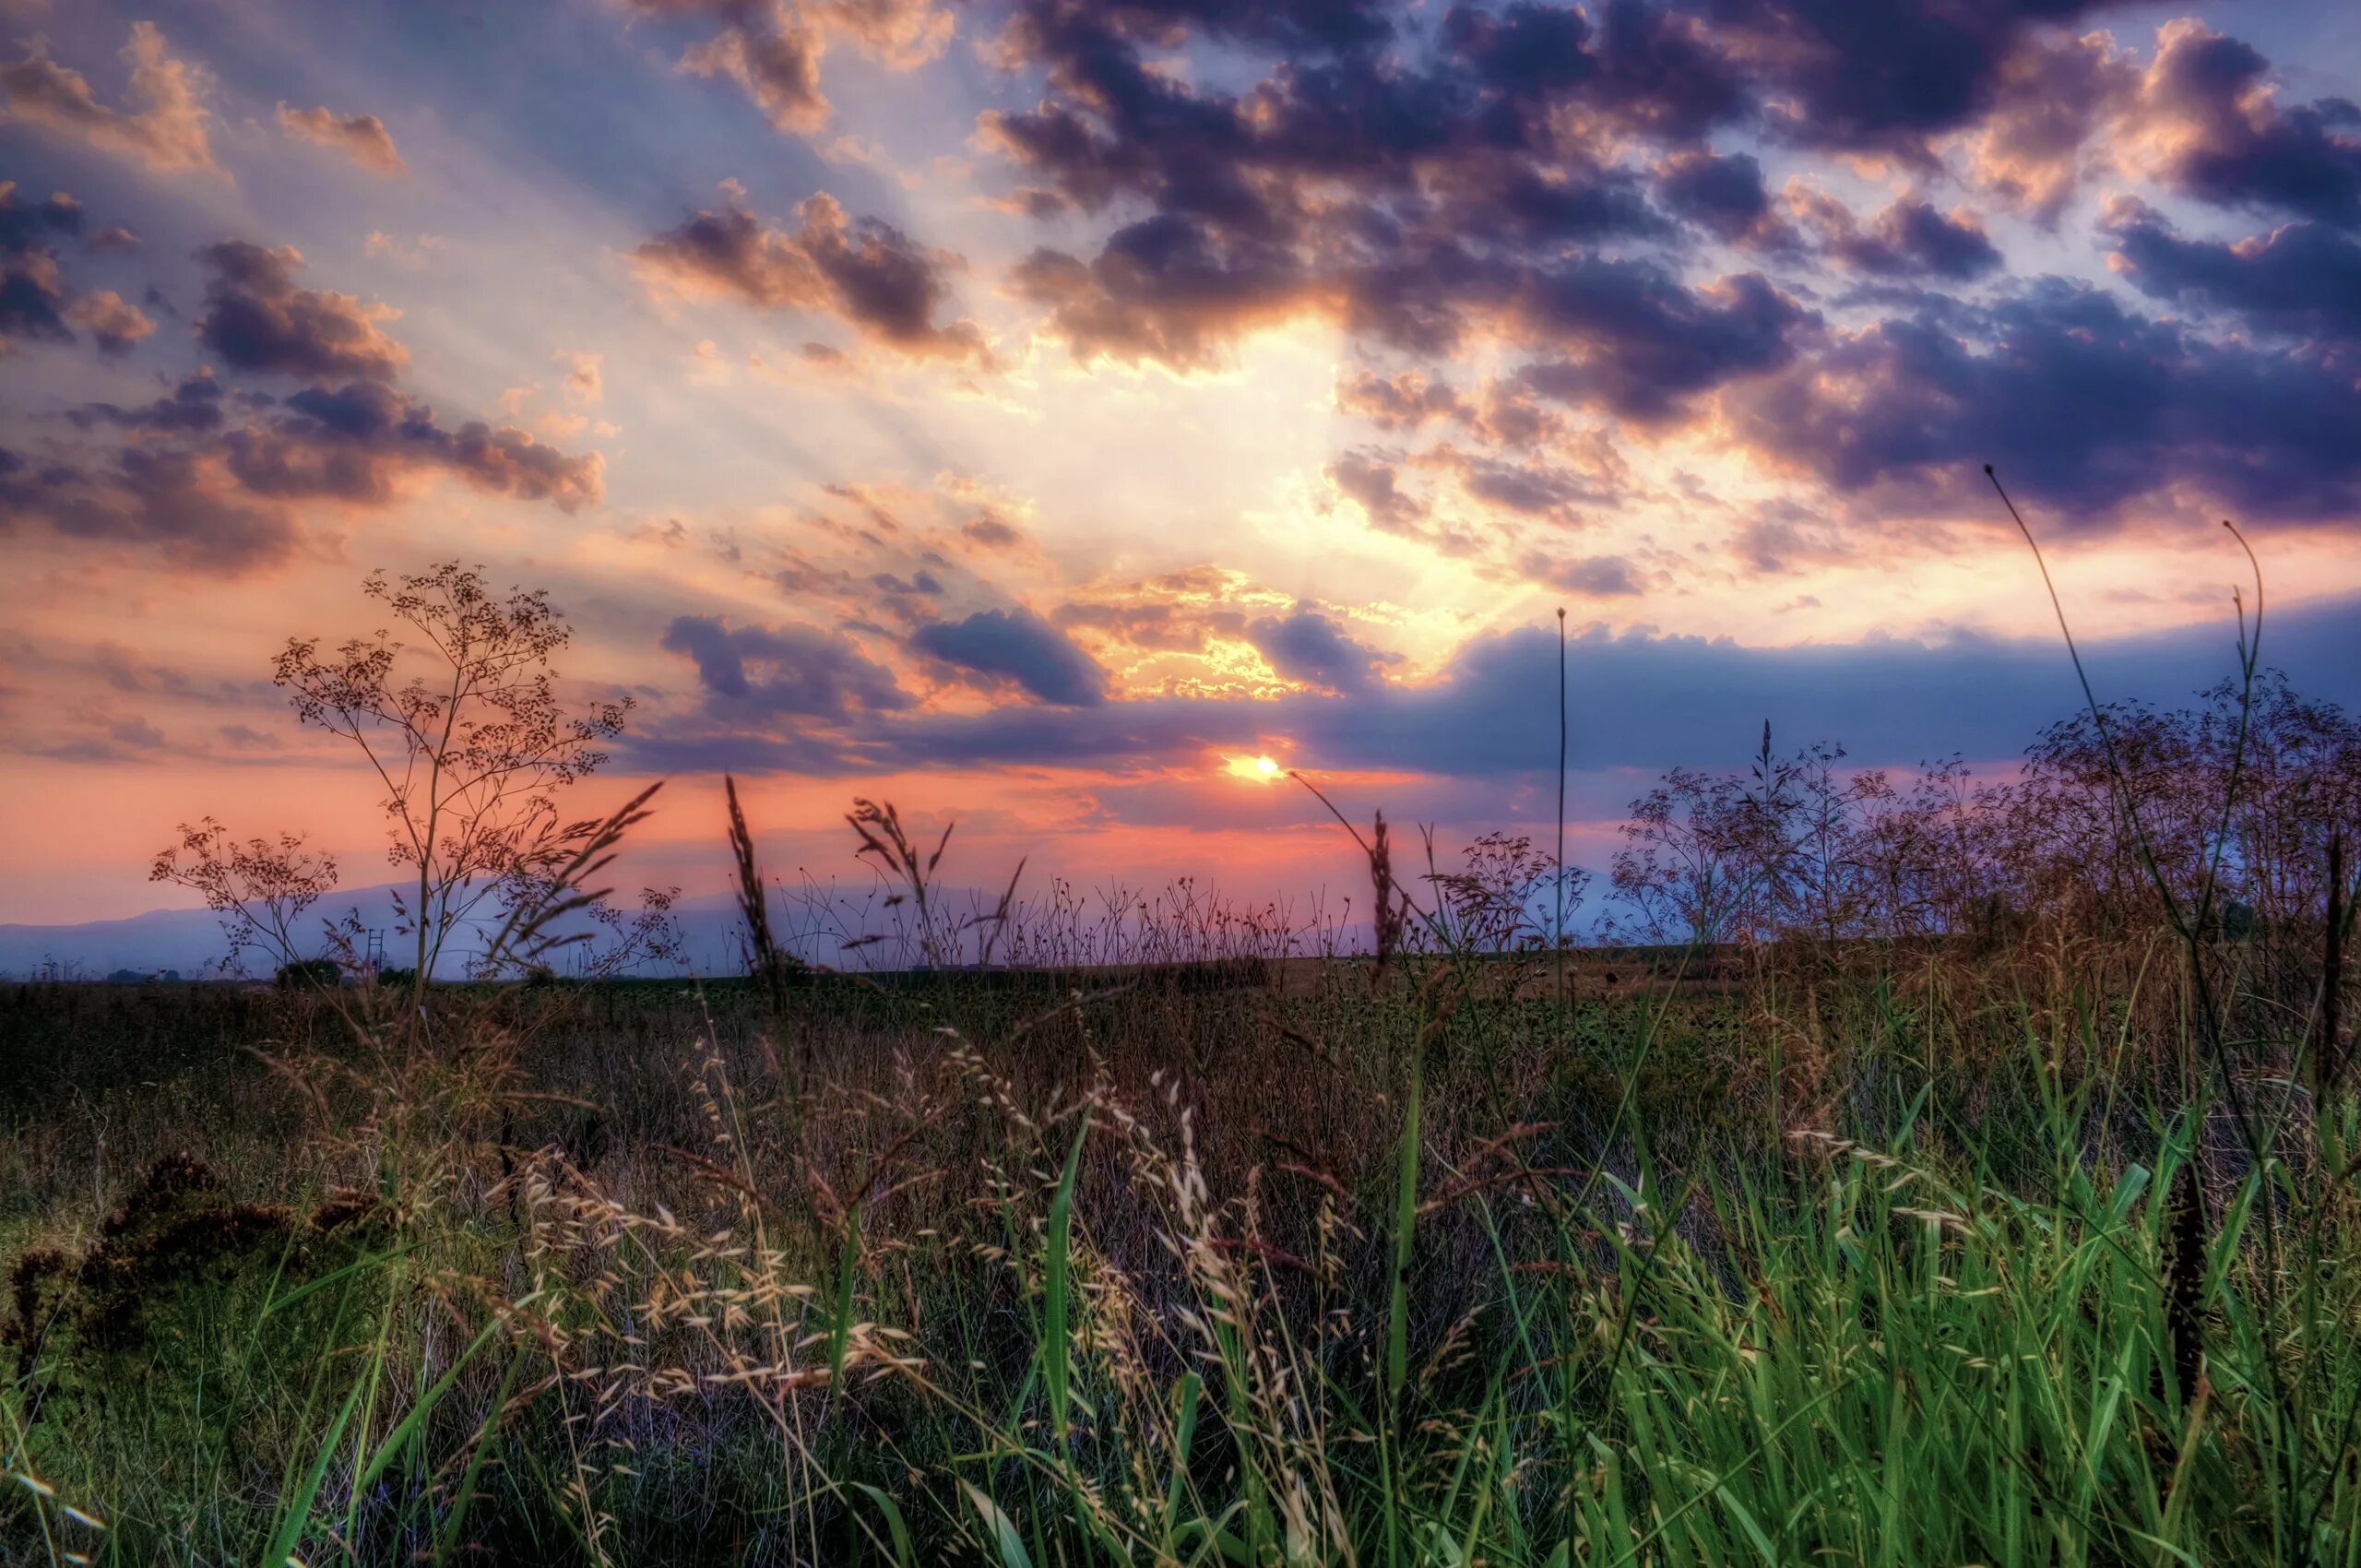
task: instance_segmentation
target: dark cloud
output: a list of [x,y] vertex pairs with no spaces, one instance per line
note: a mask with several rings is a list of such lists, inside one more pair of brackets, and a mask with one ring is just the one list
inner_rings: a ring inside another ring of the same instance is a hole
[[54,192],[38,204],[18,202],[16,182],[0,182],[0,355],[16,340],[71,341],[75,326],[89,330],[101,354],[119,358],[156,331],[156,322],[112,289],[76,294],[65,277],[55,242],[82,232],[85,214],[82,204],[68,193]]
[[209,369],[203,369],[180,382],[171,393],[147,405],[130,408],[105,402],[89,404],[69,413],[69,419],[80,427],[104,422],[124,428],[166,432],[201,433],[219,429],[224,422],[222,404],[227,392]]
[[597,453],[572,457],[519,430],[471,422],[448,429],[422,404],[381,383],[359,381],[337,389],[307,387],[284,399],[229,392],[209,371],[200,371],[146,406],[88,403],[67,415],[77,430],[119,430],[124,445],[41,466],[18,457],[0,503],[10,523],[36,523],[63,537],[121,544],[152,544],[178,562],[206,570],[237,572],[269,564],[289,554],[302,536],[298,509],[303,503],[327,500],[371,509],[389,504],[426,479],[448,474],[486,493],[549,502],[568,512],[600,499],[603,468]]
[[120,449],[106,463],[87,467],[66,461],[40,462],[0,449],[0,532],[38,526],[62,538],[151,551],[172,564],[207,571],[239,572],[276,563],[291,553],[302,533],[287,509],[260,501],[245,493],[215,454],[183,449],[131,447]]
[[920,626],[909,638],[914,649],[993,684],[1010,683],[1045,703],[1072,707],[1096,707],[1106,700],[1106,672],[1058,628],[1028,610],[980,612],[955,622],[935,622]]
[[1133,197],[1150,210],[1118,226],[1094,255],[1044,247],[1016,270],[1018,292],[1050,308],[1052,327],[1083,359],[1155,360],[1182,369],[1212,365],[1242,333],[1310,313],[1342,320],[1350,331],[1419,352],[1449,349],[1475,319],[1493,317],[1575,246],[1671,237],[1638,177],[1605,156],[1616,129],[1691,135],[1734,107],[1729,91],[1681,100],[1712,80],[1711,55],[1692,23],[1654,7],[1614,4],[1597,28],[1575,8],[1523,3],[1490,11],[1462,5],[1446,14],[1425,52],[1347,48],[1287,56],[1247,92],[1230,93],[1153,68],[1143,48],[1177,42],[1178,27],[1144,35],[1133,12],[1069,0],[1039,0],[1018,6],[1009,47],[1047,68],[1054,92],[1034,112],[985,115],[984,138],[1083,212]]
[[410,477],[424,472],[447,471],[487,493],[551,502],[568,513],[601,498],[603,464],[596,453],[573,457],[520,430],[469,421],[453,431],[438,424],[430,407],[380,383],[352,382],[339,389],[308,388],[285,399],[285,415],[231,431],[220,440],[231,472],[255,494],[294,498],[328,497],[362,505],[382,505],[393,499]]
[[2001,92],[2009,62],[2035,29],[2068,23],[2103,8],[2106,0],[1893,0],[1872,6],[1852,0],[1699,0],[1694,8],[1770,104],[1770,123],[1791,140],[1818,147],[1922,155],[1928,137],[1969,125],[1989,111]]
[[61,193],[35,206],[18,201],[15,182],[0,183],[0,353],[16,340],[70,340],[73,335],[66,322],[69,295],[52,239],[79,229],[81,205]]
[[2159,33],[2159,52],[2142,89],[2146,135],[2167,144],[2164,172],[2183,193],[2218,205],[2273,209],[2343,228],[2361,227],[2361,106],[2339,97],[2284,107],[2265,83],[2269,62],[2244,42],[2213,32],[2192,18],[2168,23]]
[[1786,374],[1724,393],[1723,410],[1733,434],[1770,459],[1850,492],[1893,481],[1963,496],[1982,481],[1977,466],[1995,460],[2020,493],[2080,518],[2111,516],[2125,502],[2173,484],[2190,485],[2249,515],[2314,517],[2349,509],[2361,498],[2361,393],[2347,372],[2311,355],[2203,339],[2179,324],[2140,317],[2100,289],[2049,278],[1979,316],[1971,331],[1923,318],[1896,318],[1837,339]]
[[1381,666],[1397,657],[1380,654],[1351,638],[1337,623],[1319,612],[1299,606],[1287,617],[1255,619],[1244,627],[1244,636],[1276,674],[1287,680],[1336,693],[1360,692],[1381,681]]
[[1597,555],[1581,558],[1563,558],[1543,552],[1529,552],[1519,559],[1519,569],[1525,576],[1547,587],[1586,597],[1603,598],[1636,595],[1642,590],[1628,561],[1619,556]]
[[1012,279],[1021,296],[1050,307],[1056,329],[1080,359],[1154,360],[1180,370],[1216,364],[1230,340],[1254,326],[1282,320],[1304,308],[1315,291],[1315,281],[1287,250],[1251,239],[1233,238],[1188,217],[1167,213],[1127,226],[1111,236],[1097,258],[1087,264],[1061,251],[1038,249],[1016,267]]
[[1536,277],[1522,298],[1519,312],[1533,347],[1563,354],[1529,365],[1519,379],[1536,392],[1571,403],[1601,405],[1627,418],[1645,422],[1675,418],[1693,395],[1777,369],[1793,359],[1792,335],[1816,318],[1756,273],[1737,274],[1705,289],[1689,289],[1654,263],[1590,259]]
[[659,646],[694,660],[703,687],[715,708],[734,712],[784,714],[842,719],[856,710],[875,713],[908,708],[912,699],[899,689],[890,671],[870,659],[843,636],[803,624],[731,628],[718,617],[684,615],[670,622]]
[[1724,241],[1755,249],[1778,250],[1794,246],[1797,238],[1786,221],[1774,212],[1758,160],[1749,154],[1718,155],[1704,149],[1684,149],[1664,160],[1655,170],[1657,195],[1666,208]]
[[2134,200],[2111,205],[2104,230],[2117,246],[2109,260],[2116,269],[2149,296],[2227,314],[2260,329],[2347,342],[2361,342],[2361,241],[2318,223],[2299,222],[2233,244],[2183,239],[2161,215]]
[[294,279],[303,257],[292,247],[267,248],[239,240],[209,245],[197,255],[208,271],[205,314],[196,326],[200,340],[231,367],[321,382],[348,378],[390,382],[408,362],[407,350],[379,327],[393,313],[382,307],[364,306],[350,295],[298,288]]
[[1924,201],[1909,197],[1896,200],[1863,227],[1843,205],[1817,193],[1800,195],[1797,199],[1830,256],[1849,270],[1882,278],[1967,282],[1992,273],[2001,267],[2002,257],[1979,222],[1964,211],[1945,216]]
[[[1315,772],[1388,771],[1467,778],[1542,777],[1556,764],[1559,715],[1555,629],[1536,627],[1479,636],[1459,647],[1436,681],[1417,687],[1381,683],[1343,694],[1303,692],[1273,699],[1161,697],[1078,708],[1008,706],[982,713],[889,716],[823,747],[803,732],[645,737],[633,743],[635,766],[883,772],[918,766],[1094,766],[1118,771],[1184,765],[1268,742]],[[1751,751],[1767,719],[1779,738],[1841,741],[1860,766],[1907,766],[1956,751],[1994,761],[2015,756],[2043,725],[2078,711],[2082,699],[2070,664],[2054,640],[1979,636],[1751,648],[1726,639],[1589,628],[1574,634],[1567,659],[1576,766],[1616,771],[1610,810],[1655,770],[1716,754],[1737,760]],[[2175,700],[2231,672],[2225,623],[2084,646],[2101,696]],[[2264,659],[2286,669],[2308,694],[2351,704],[2361,696],[2361,606],[2350,600],[2279,612],[2264,645]]]
[[926,251],[896,228],[873,219],[851,220],[836,199],[823,192],[798,205],[794,229],[771,229],[742,205],[733,188],[722,211],[701,211],[682,225],[642,244],[635,255],[644,278],[678,293],[734,298],[759,307],[832,312],[872,339],[907,355],[979,361],[991,357],[972,321],[936,319],[951,295],[946,273],[957,259]]

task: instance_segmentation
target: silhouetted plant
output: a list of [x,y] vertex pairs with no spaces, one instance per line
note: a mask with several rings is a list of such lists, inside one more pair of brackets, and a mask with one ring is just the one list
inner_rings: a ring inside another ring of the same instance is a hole
[[552,659],[571,638],[568,625],[541,591],[495,591],[476,570],[451,562],[393,580],[381,572],[367,578],[363,590],[416,636],[407,644],[385,629],[323,653],[317,639],[292,637],[275,661],[274,681],[288,691],[299,719],[350,742],[362,753],[383,788],[392,864],[408,869],[415,883],[399,905],[399,932],[412,939],[415,990],[434,975],[446,944],[491,898],[516,917],[562,900],[554,883],[600,825],[562,817],[554,793],[606,764],[605,743],[621,734],[632,699],[596,702],[570,714],[559,697]]
[[241,972],[245,955],[259,954],[276,968],[305,961],[298,928],[303,915],[337,885],[338,869],[332,856],[304,848],[305,838],[301,833],[282,833],[274,840],[258,837],[238,841],[214,818],[208,816],[179,827],[180,842],[156,854],[148,880],[172,883],[197,892],[220,923],[230,951],[222,963],[233,972]]

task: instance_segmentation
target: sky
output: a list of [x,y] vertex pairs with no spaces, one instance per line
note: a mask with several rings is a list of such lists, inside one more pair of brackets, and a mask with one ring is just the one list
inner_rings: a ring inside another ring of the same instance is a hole
[[1354,883],[1351,846],[1283,770],[1301,768],[1355,816],[1548,834],[1556,811],[1558,611],[1569,636],[1571,859],[1602,864],[1628,802],[1668,765],[1737,766],[1759,740],[1841,742],[1857,766],[1904,767],[1954,752],[1998,771],[2078,698],[2036,568],[1982,471],[1992,462],[2043,541],[2104,695],[2178,701],[2230,670],[2243,529],[2265,572],[2265,658],[2317,696],[2361,695],[2361,35],[2335,3],[2153,6],[2062,0],[0,0],[0,922],[106,919],[175,902],[145,871],[183,820],[310,833],[357,885],[385,880],[374,793],[353,759],[299,726],[268,675],[285,640],[375,630],[362,579],[455,559],[552,596],[575,631],[559,663],[574,694],[635,699],[628,733],[584,803],[671,780],[630,865],[645,882],[721,885],[719,774],[738,774],[774,873],[858,879],[841,813],[857,794],[961,830],[946,877],[1151,886],[1186,873],[1246,900]]

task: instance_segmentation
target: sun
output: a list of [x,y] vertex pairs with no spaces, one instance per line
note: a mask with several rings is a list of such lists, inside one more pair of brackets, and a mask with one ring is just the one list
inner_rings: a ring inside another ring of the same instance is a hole
[[1232,776],[1259,782],[1269,782],[1279,777],[1284,770],[1279,763],[1268,755],[1226,757],[1226,771]]

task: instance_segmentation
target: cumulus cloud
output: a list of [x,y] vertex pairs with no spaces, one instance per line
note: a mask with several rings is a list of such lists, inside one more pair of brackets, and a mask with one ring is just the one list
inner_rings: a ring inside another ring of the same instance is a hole
[[2098,288],[2049,278],[1960,326],[1920,315],[1837,335],[1823,351],[1778,376],[1724,393],[1721,409],[1733,434],[1772,461],[1849,492],[1892,481],[1954,494],[1984,461],[1999,460],[2015,488],[2081,520],[2114,517],[2125,502],[2172,484],[2186,485],[2253,516],[2330,517],[2361,501],[2361,445],[2349,437],[2361,424],[2361,395],[2349,373],[2308,354],[2206,339],[2180,324],[2141,316]]
[[915,649],[989,685],[1010,684],[1044,703],[1071,707],[1095,707],[1106,699],[1107,672],[1057,627],[1027,609],[981,611],[962,620],[931,622],[919,627],[908,639]]
[[1947,0],[1898,0],[1871,7],[1847,0],[1710,0],[1697,8],[1712,18],[1715,37],[1765,101],[1770,122],[1787,137],[1810,146],[1924,157],[1928,137],[1972,125],[1987,113],[2009,86],[2009,65],[2025,41],[2039,30],[2103,10],[2108,0],[1987,0],[1965,6]]
[[1592,259],[1537,277],[1522,302],[1521,315],[1536,347],[1563,352],[1528,367],[1519,378],[1534,390],[1567,402],[1601,405],[1629,419],[1649,422],[1678,416],[1692,395],[1775,370],[1794,357],[1793,336],[1814,317],[1758,273],[1737,274],[1705,289],[1689,289],[1655,264]]
[[2160,213],[2133,198],[2120,198],[2108,208],[2103,230],[2115,244],[2109,266],[2152,297],[2224,313],[2268,330],[2343,342],[2361,342],[2361,241],[2320,223],[2297,222],[2232,244],[2185,239]]
[[114,291],[94,291],[77,299],[66,314],[71,322],[90,331],[101,353],[121,356],[156,331],[155,322]]
[[383,305],[364,305],[350,295],[299,288],[294,278],[304,258],[292,247],[267,248],[240,240],[214,244],[197,254],[209,274],[205,298],[206,312],[196,326],[200,340],[232,367],[320,381],[350,377],[380,381],[392,380],[408,362],[408,350],[381,328],[397,314]]
[[281,101],[277,107],[278,124],[293,137],[339,151],[362,167],[378,173],[392,176],[407,175],[408,170],[381,118],[371,113],[339,116],[323,106],[299,110]]
[[83,428],[101,423],[135,430],[196,433],[219,429],[225,422],[223,404],[228,392],[209,369],[202,369],[181,381],[171,393],[147,405],[126,407],[110,402],[90,403],[70,412],[69,421]]
[[1244,629],[1245,637],[1278,676],[1297,683],[1341,693],[1363,691],[1381,679],[1381,667],[1398,656],[1381,654],[1352,639],[1338,624],[1323,613],[1300,606],[1286,617],[1267,617],[1250,622]]
[[222,453],[198,448],[126,446],[101,462],[37,461],[18,453],[0,448],[0,532],[38,526],[61,538],[152,551],[172,564],[205,571],[237,572],[270,564],[291,555],[302,533],[289,510],[252,498],[231,472]]
[[1457,392],[1447,383],[1411,370],[1385,377],[1363,367],[1350,372],[1337,381],[1335,395],[1339,410],[1357,414],[1385,430],[1413,429],[1437,420],[1460,417],[1467,410]]
[[1797,243],[1794,230],[1773,208],[1758,159],[1748,153],[1719,155],[1703,148],[1682,148],[1665,159],[1655,169],[1657,193],[1665,207],[1726,242],[1753,249],[1784,250]]
[[36,206],[18,202],[14,182],[0,183],[0,354],[20,340],[66,340],[73,335],[65,320],[70,300],[53,242],[58,235],[76,232],[81,222],[81,206],[61,193]]
[[1606,555],[1569,558],[1536,550],[1519,557],[1519,570],[1533,581],[1559,590],[1589,598],[1611,598],[1635,595],[1642,591],[1629,562],[1620,556]]
[[952,14],[923,0],[820,0],[801,5],[789,0],[623,0],[636,18],[700,19],[716,30],[683,53],[680,68],[693,75],[731,80],[742,89],[777,130],[806,135],[825,125],[832,109],[821,85],[821,67],[831,40],[842,40],[893,68],[908,69],[939,55],[955,28]]
[[669,624],[659,646],[692,660],[710,705],[722,711],[795,715],[840,719],[858,710],[873,713],[907,708],[912,701],[896,684],[891,672],[866,657],[844,636],[804,624],[730,627],[723,618],[683,614]]
[[2138,98],[2141,70],[2107,32],[2096,31],[2071,37],[2027,36],[2001,63],[1993,108],[1967,140],[1969,174],[1979,186],[2030,210],[2044,222],[2053,221],[2095,160],[2093,147]]
[[2283,104],[2267,77],[2269,63],[2250,46],[2186,18],[2165,25],[2158,34],[2158,53],[2142,85],[2138,133],[2142,152],[2182,193],[2220,206],[2271,209],[2344,228],[2361,227],[2361,106],[2340,97],[2295,105]]
[[128,111],[106,107],[82,74],[50,58],[45,42],[34,38],[18,59],[0,64],[0,116],[75,139],[109,153],[137,160],[156,173],[221,172],[211,155],[208,135],[209,113],[201,101],[206,79],[198,69],[171,56],[164,37],[152,22],[136,22],[121,56],[129,67]]
[[1979,220],[1963,208],[1944,215],[1916,196],[1897,199],[1864,226],[1846,208],[1822,194],[1799,187],[1789,192],[1789,207],[1815,234],[1827,254],[1848,270],[1888,279],[1940,279],[1956,283],[1975,280],[1999,269],[2003,258]]
[[[801,730],[642,735],[631,742],[635,766],[834,773],[930,766],[1093,766],[1112,770],[1183,766],[1271,741],[1311,768],[1434,774],[1455,779],[1542,776],[1556,762],[1559,717],[1555,630],[1536,627],[1477,636],[1456,649],[1436,679],[1415,686],[1384,682],[1349,692],[1305,691],[1275,698],[1158,697],[1076,707],[1009,705],[979,713],[887,714],[820,744]],[[1569,662],[1579,758],[1586,767],[1617,770],[1616,789],[1631,777],[1722,753],[1736,761],[1750,752],[1766,719],[1779,736],[1841,741],[1858,766],[1908,766],[1957,749],[1983,758],[2014,755],[2045,723],[2079,709],[2082,695],[2053,639],[1960,636],[1942,640],[1874,639],[1861,644],[1753,647],[1727,639],[1590,627],[1574,632]],[[2212,685],[2229,671],[2220,627],[2210,626],[2086,644],[2085,654],[2114,693],[2168,699]],[[2334,701],[2361,701],[2361,615],[2351,599],[2280,612],[2272,656],[2291,670],[2319,674],[2304,688]]]
[[746,208],[735,187],[725,187],[728,201],[720,211],[705,211],[638,247],[634,259],[643,279],[657,290],[685,297],[727,297],[766,309],[785,308],[835,314],[871,340],[905,355],[980,362],[991,358],[979,330],[971,320],[937,320],[951,293],[946,275],[957,259],[918,246],[903,232],[874,219],[851,220],[836,199],[822,192],[798,205],[794,228],[770,228]]
[[231,469],[253,493],[292,498],[329,497],[369,506],[395,499],[416,476],[446,471],[481,492],[524,500],[546,501],[569,513],[600,499],[603,462],[597,452],[572,457],[520,430],[472,421],[448,430],[436,422],[432,409],[381,383],[359,381],[338,389],[308,388],[285,399],[283,415],[231,431],[222,440]]

